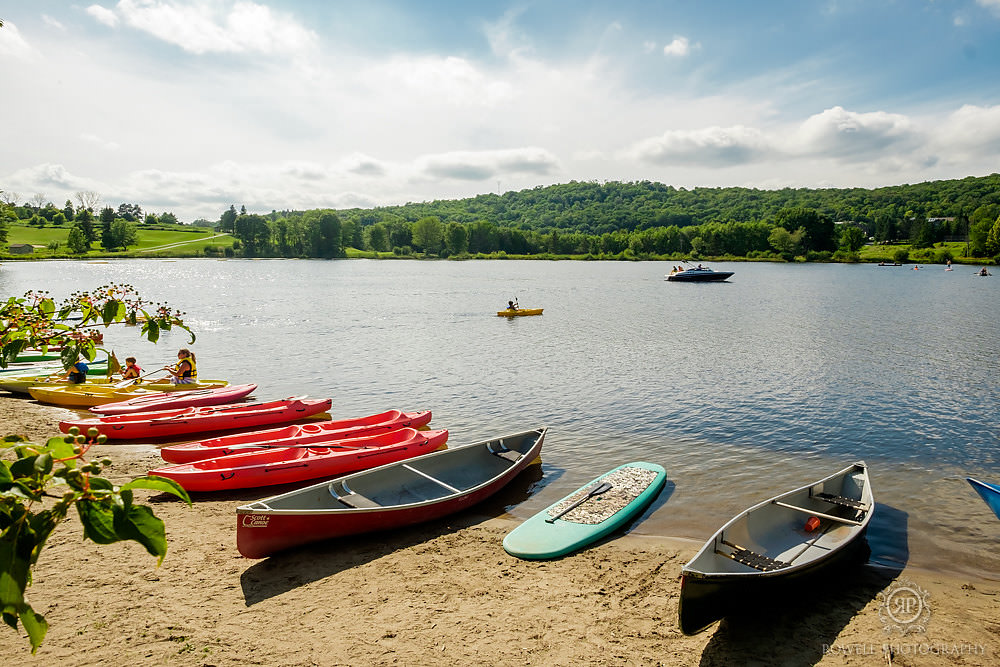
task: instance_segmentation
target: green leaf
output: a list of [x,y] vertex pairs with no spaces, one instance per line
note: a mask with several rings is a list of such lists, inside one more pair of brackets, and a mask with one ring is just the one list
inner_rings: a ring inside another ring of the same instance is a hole
[[114,517],[113,510],[105,503],[82,499],[76,503],[77,510],[84,528],[84,537],[100,544],[110,544],[120,540],[114,526]]
[[0,484],[7,484],[13,482],[13,477],[9,468],[10,462],[4,461],[0,463]]
[[25,602],[19,611],[19,617],[22,625],[28,634],[32,649],[32,654],[34,654],[40,646],[48,630],[48,623],[42,615],[38,614]]
[[139,505],[133,505],[126,508],[115,506],[114,523],[117,534],[122,539],[128,539],[136,541],[143,545],[150,554],[158,557],[157,564],[161,564],[166,554],[167,546],[164,523],[154,515],[150,507]]
[[75,343],[64,346],[60,356],[63,366],[67,368],[76,362],[80,356],[80,352],[78,344]]
[[124,309],[124,304],[121,304],[119,301],[111,299],[105,303],[102,309],[101,318],[104,324],[108,325],[114,321],[119,312],[119,305]]
[[29,561],[22,553],[17,542],[22,533],[15,527],[5,532],[0,540],[0,604],[5,610],[10,607],[17,608],[23,603],[23,595],[28,581]]
[[48,440],[46,444],[46,450],[52,454],[53,458],[58,459],[64,459],[63,464],[70,468],[76,467],[76,459],[72,458],[74,454],[73,450],[74,444],[66,442],[64,437],[55,437]]
[[53,464],[53,458],[51,454],[47,452],[35,457],[34,468],[35,472],[41,476],[47,475],[52,472]]
[[55,311],[55,305],[54,301],[50,298],[46,298],[39,302],[38,306],[38,310],[43,313],[46,317],[50,319]]
[[93,490],[100,490],[113,491],[115,486],[110,481],[105,478],[96,476],[91,476],[89,479],[90,488]]
[[154,475],[142,476],[120,486],[122,490],[141,488],[155,490],[170,493],[184,500],[189,505],[193,504],[186,490],[178,483],[175,480]]
[[10,472],[14,479],[29,477],[33,476],[35,472],[34,465],[38,455],[32,455],[30,456],[25,456],[11,463]]
[[149,319],[142,325],[142,334],[151,342],[156,343],[159,337],[159,327],[154,319]]

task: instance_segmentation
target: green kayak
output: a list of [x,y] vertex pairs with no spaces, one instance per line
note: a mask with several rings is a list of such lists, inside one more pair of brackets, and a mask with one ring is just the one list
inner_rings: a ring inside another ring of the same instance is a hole
[[644,462],[632,462],[618,467],[599,477],[525,521],[504,538],[503,547],[511,555],[526,559],[549,559],[563,556],[580,549],[606,536],[625,525],[639,514],[656,498],[666,482],[666,471],[661,465]]

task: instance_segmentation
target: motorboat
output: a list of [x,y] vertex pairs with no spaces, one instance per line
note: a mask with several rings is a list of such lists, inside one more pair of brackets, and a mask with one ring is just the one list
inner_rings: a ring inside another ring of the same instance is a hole
[[713,270],[706,266],[699,264],[697,266],[688,268],[678,267],[682,270],[676,270],[666,275],[666,280],[670,281],[689,282],[711,282],[724,281],[734,275],[734,272],[718,271]]

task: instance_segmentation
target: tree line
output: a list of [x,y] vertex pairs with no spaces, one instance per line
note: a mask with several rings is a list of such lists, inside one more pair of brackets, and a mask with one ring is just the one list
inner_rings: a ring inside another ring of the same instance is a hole
[[916,248],[929,248],[942,241],[967,240],[969,257],[1000,256],[1000,174],[990,176],[875,189],[789,189],[770,191],[741,188],[699,188],[687,190],[652,182],[573,182],[496,195],[364,209],[291,211],[251,214],[231,206],[220,218],[219,229],[237,237],[242,253],[249,256],[341,257],[349,247],[367,251],[452,257],[487,255],[586,255],[605,258],[672,256],[773,258],[849,259],[867,242],[908,244]]

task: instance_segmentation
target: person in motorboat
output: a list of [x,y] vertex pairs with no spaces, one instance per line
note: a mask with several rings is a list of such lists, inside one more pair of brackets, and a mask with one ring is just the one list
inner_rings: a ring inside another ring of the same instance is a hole
[[197,373],[195,355],[186,348],[178,351],[178,362],[173,366],[166,366],[162,368],[171,374],[171,382],[174,384],[195,384],[197,381]]

